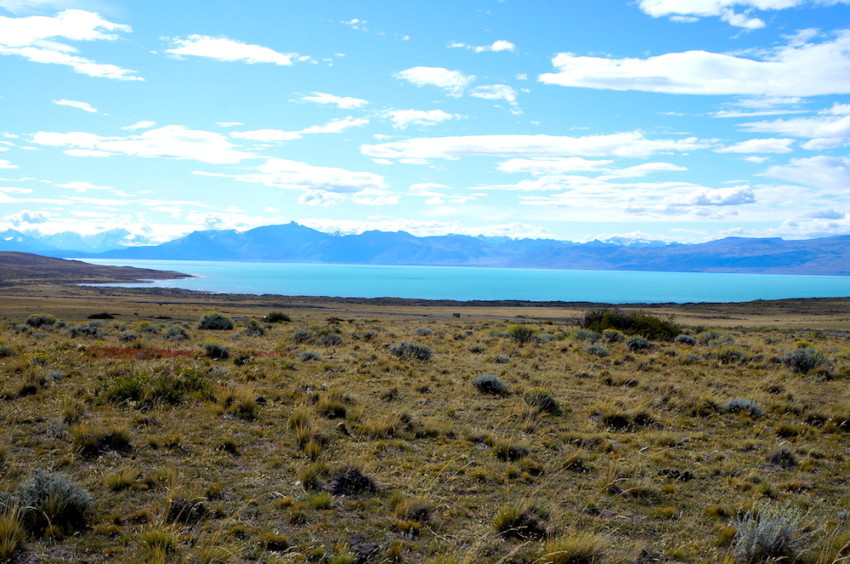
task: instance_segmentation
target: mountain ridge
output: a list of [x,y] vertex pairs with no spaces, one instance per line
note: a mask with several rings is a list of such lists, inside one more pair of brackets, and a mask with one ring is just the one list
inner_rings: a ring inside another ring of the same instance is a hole
[[599,241],[580,243],[547,239],[513,239],[502,237],[478,237],[455,234],[419,237],[406,232],[367,231],[356,235],[327,234],[290,221],[286,224],[262,226],[245,231],[227,230],[203,230],[157,245],[126,247],[99,252],[51,248],[46,242],[19,232],[0,233],[0,251],[22,251],[57,257],[165,260],[207,260],[438,266],[459,266],[601,270],[632,270],[787,274],[850,275],[850,235],[801,240],[785,240],[776,237],[766,238],[729,237],[698,244],[662,243],[642,240],[635,244]]

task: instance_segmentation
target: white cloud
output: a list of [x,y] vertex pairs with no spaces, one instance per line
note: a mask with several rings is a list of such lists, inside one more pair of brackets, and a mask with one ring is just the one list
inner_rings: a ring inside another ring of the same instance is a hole
[[443,90],[449,95],[455,97],[460,97],[464,91],[475,79],[475,75],[466,75],[459,71],[455,71],[440,67],[431,67],[417,66],[398,72],[395,77],[407,81],[419,87],[426,86],[434,86]]
[[539,80],[547,84],[624,91],[631,90],[683,94],[716,95],[787,96],[801,97],[850,93],[850,29],[837,32],[835,39],[815,43],[790,39],[788,44],[762,56],[761,60],[704,51],[691,51],[665,54],[641,59],[637,58],[617,59],[560,53],[551,60],[557,72],[540,75]]
[[387,110],[381,114],[392,121],[393,127],[397,129],[404,129],[410,125],[414,125],[424,127],[436,125],[445,121],[462,118],[461,115],[448,113],[442,110],[418,110],[409,109],[405,110]]
[[475,87],[470,93],[471,96],[483,99],[494,100],[503,100],[512,105],[516,105],[517,103],[516,91],[511,86],[500,84],[494,85],[486,85]]
[[9,223],[13,226],[18,227],[27,227],[31,225],[38,225],[48,222],[51,218],[51,214],[41,210],[37,211],[27,210],[23,210],[17,213],[8,215],[3,217],[2,220]]
[[297,219],[298,223],[326,233],[359,234],[368,231],[374,231],[395,232],[402,231],[410,233],[416,236],[439,236],[451,234],[458,234],[474,236],[510,237],[515,238],[545,238],[552,237],[543,228],[518,222],[503,224],[476,226],[469,226],[459,222],[427,221],[402,218],[383,217],[366,220],[342,220],[322,218],[307,218]]
[[355,30],[368,31],[366,27],[364,27],[368,24],[367,20],[357,18],[353,18],[349,20],[341,20],[339,23],[346,25],[350,27]]
[[304,101],[327,105],[335,105],[339,108],[344,109],[352,109],[359,108],[369,103],[367,101],[362,99],[351,97],[342,97],[320,92],[314,92],[313,94],[301,96],[301,100]]
[[98,113],[98,109],[85,102],[63,99],[58,100],[53,100],[52,103],[57,105],[70,107],[82,110],[83,111],[91,113]]
[[255,156],[239,150],[223,135],[207,131],[191,130],[179,125],[170,125],[146,131],[138,135],[123,137],[103,137],[95,134],[82,132],[59,133],[49,132],[39,132],[32,135],[32,142],[38,145],[61,147],[69,147],[67,153],[76,156],[94,156],[121,155],[151,158],[186,159],[208,163],[223,164],[234,163]]
[[766,171],[766,175],[807,186],[837,191],[842,194],[846,194],[847,187],[850,186],[850,158],[822,156],[806,158],[792,159],[789,164],[773,166]]
[[270,159],[256,168],[257,172],[237,175],[201,172],[194,172],[201,175],[230,178],[243,182],[256,183],[283,189],[302,190],[307,192],[348,193],[355,193],[367,190],[386,190],[387,186],[382,176],[365,172],[354,172],[339,168],[316,166],[300,162],[282,159]]
[[177,37],[170,40],[174,47],[166,50],[166,52],[179,58],[185,56],[194,56],[208,58],[225,62],[243,62],[248,64],[269,63],[284,66],[289,66],[293,64],[293,60],[300,57],[296,54],[281,53],[264,46],[249,44],[223,37],[215,37],[193,34],[184,39]]
[[517,158],[504,161],[497,166],[498,170],[508,173],[528,173],[536,176],[558,174],[563,174],[569,172],[583,172],[607,170],[606,166],[614,162],[610,160],[593,160],[577,157],[568,157],[564,158]]
[[18,166],[13,164],[7,160],[1,159],[0,160],[0,169],[14,169],[18,168]]
[[97,191],[105,191],[116,192],[116,188],[109,186],[98,186],[86,181],[75,181],[55,185],[56,187],[61,188],[69,189],[79,193],[82,193],[94,190]]
[[766,138],[762,139],[752,139],[744,141],[725,147],[715,149],[715,152],[722,153],[774,153],[779,154],[792,152],[791,144],[793,143],[793,139],[781,138]]
[[216,122],[216,124],[220,127],[232,127],[241,126],[245,124],[241,122]]
[[299,139],[303,136],[297,132],[272,129],[262,129],[229,133],[234,138],[265,142],[281,142]]
[[842,115],[826,114],[819,116],[744,123],[740,126],[743,130],[752,132],[780,134],[803,138],[817,139],[821,138],[844,139],[850,137],[850,115]]
[[755,203],[755,197],[751,188],[747,186],[736,187],[713,189],[702,189],[680,196],[674,196],[666,200],[666,203],[671,206],[732,206]]
[[678,172],[687,171],[688,169],[684,167],[670,163],[660,162],[651,162],[634,166],[613,170],[603,176],[598,177],[602,179],[629,178],[634,178],[643,177],[648,175],[669,172]]
[[331,206],[341,202],[344,198],[341,194],[319,190],[309,190],[300,195],[297,201],[300,204],[321,207]]
[[398,203],[399,197],[385,190],[367,189],[352,195],[352,201],[357,204],[373,206],[388,205],[394,205]]
[[65,65],[71,67],[77,73],[95,77],[102,77],[120,80],[142,80],[135,71],[110,64],[99,63],[75,54],[78,50],[71,46],[55,40],[62,39],[74,41],[115,40],[119,35],[109,32],[132,32],[130,26],[109,22],[96,13],[83,10],[72,9],[63,11],[53,17],[33,16],[14,18],[0,16],[0,55],[16,55],[37,63]]
[[148,129],[156,126],[156,122],[150,121],[140,121],[135,123],[121,128],[123,130],[131,130]]
[[401,141],[361,146],[361,153],[376,158],[403,159],[452,159],[474,156],[514,158],[566,157],[570,156],[589,157],[616,156],[630,158],[645,158],[655,153],[681,152],[707,148],[708,144],[693,137],[681,139],[648,139],[639,131],[579,137],[541,135],[489,135],[423,138],[415,138]]
[[[638,5],[643,12],[653,17],[670,17],[673,21],[686,22],[695,22],[701,17],[717,17],[733,26],[752,30],[764,27],[765,23],[760,19],[749,15],[752,10],[780,10],[812,4],[821,5],[830,5],[848,2],[846,0],[792,0],[639,0]],[[743,8],[743,13],[734,11],[738,7]]]
[[369,119],[361,118],[345,117],[347,118],[336,119],[322,125],[307,127],[298,133],[307,134],[330,133],[339,133],[345,130],[356,127],[360,127],[369,124]]
[[506,51],[515,53],[516,47],[512,42],[505,40],[495,40],[491,45],[477,46],[470,45],[458,42],[453,42],[449,44],[449,48],[463,48],[471,50],[477,53],[488,52],[502,52]]

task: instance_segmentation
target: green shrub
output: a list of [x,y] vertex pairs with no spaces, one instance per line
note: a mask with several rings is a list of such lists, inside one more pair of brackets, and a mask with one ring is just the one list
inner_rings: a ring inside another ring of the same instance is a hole
[[45,326],[51,326],[57,324],[57,319],[53,315],[47,314],[32,314],[25,320],[25,324],[30,327],[37,328]]
[[212,342],[207,342],[202,344],[207,357],[214,360],[227,360],[230,356],[229,350],[224,346],[218,343]]
[[106,383],[100,397],[103,402],[117,403],[134,402],[138,408],[150,408],[155,404],[162,403],[177,405],[183,401],[186,394],[197,392],[206,397],[210,396],[210,384],[206,378],[194,370],[184,369],[175,373],[165,372],[146,373],[134,372],[120,375],[113,378]]
[[748,358],[746,352],[741,347],[735,346],[722,346],[713,352],[712,356],[718,360],[722,364],[744,364]]
[[786,366],[796,373],[806,374],[816,369],[824,373],[832,373],[834,369],[834,364],[824,354],[809,347],[802,347],[787,353],[781,357],[780,361]]
[[297,344],[309,344],[314,343],[316,339],[316,335],[311,331],[302,329],[295,332],[292,337],[293,342]]
[[586,346],[584,350],[588,354],[602,358],[606,357],[610,355],[610,351],[603,344],[594,343]]
[[260,337],[265,335],[265,330],[260,324],[257,319],[249,319],[243,332],[247,336],[256,337]]
[[15,351],[12,347],[6,346],[0,346],[0,358],[7,358],[15,355]]
[[188,340],[189,336],[183,327],[177,326],[176,325],[168,327],[164,335],[164,338],[169,341],[179,341]]
[[535,330],[529,327],[521,325],[515,325],[508,329],[507,336],[517,343],[522,345],[532,341],[535,337],[536,333]]
[[638,336],[634,336],[627,339],[625,343],[627,348],[632,351],[637,351],[649,349],[652,345],[645,338]]
[[581,324],[583,328],[597,332],[601,332],[607,329],[615,329],[627,335],[637,335],[652,340],[670,341],[681,333],[681,329],[671,319],[662,319],[644,312],[624,312],[617,310],[591,310],[586,313]]
[[502,395],[507,393],[507,387],[499,378],[491,374],[485,374],[474,377],[472,383],[478,391],[485,394]]
[[312,351],[304,351],[298,354],[299,360],[304,361],[314,361],[321,360],[321,356],[319,353]]
[[729,335],[721,331],[713,330],[709,330],[698,333],[695,340],[700,344],[715,348],[723,346],[734,345],[734,339]]
[[540,413],[549,413],[555,415],[559,415],[561,411],[560,403],[554,398],[550,392],[542,388],[532,388],[525,391],[523,398],[526,403]]
[[579,341],[583,341],[591,343],[594,343],[599,340],[602,336],[598,332],[586,329],[577,329],[571,333],[571,337],[575,340]]
[[290,316],[282,312],[278,311],[272,311],[264,317],[264,321],[271,323],[276,323],[291,322]]
[[331,493],[335,495],[358,495],[377,491],[377,486],[373,479],[363,474],[359,468],[347,465],[334,472],[324,487]]
[[98,313],[90,314],[87,318],[91,320],[110,320],[115,319],[115,316],[107,312]]
[[758,403],[752,400],[745,398],[732,398],[723,405],[723,409],[727,412],[732,413],[746,412],[755,417],[760,417],[764,415],[764,411]]
[[623,342],[625,339],[623,333],[616,329],[608,328],[602,331],[602,337],[606,342],[610,343],[614,343]]
[[412,360],[429,361],[433,353],[432,349],[424,345],[406,342],[402,342],[390,347],[390,352],[394,355],[403,360]]
[[535,562],[538,564],[593,564],[602,562],[608,541],[603,537],[592,533],[580,532],[573,532],[548,542],[545,546],[543,554],[540,559]]
[[678,336],[674,338],[674,342],[680,344],[691,345],[691,346],[696,344],[696,340],[693,336],[683,334]]
[[73,531],[85,528],[87,519],[92,509],[92,497],[87,491],[71,480],[67,475],[59,473],[51,473],[41,470],[36,470],[33,476],[21,483],[16,492],[16,497],[21,507],[23,522],[26,528],[34,534],[41,534],[48,526],[55,526],[65,531]]
[[201,317],[197,324],[197,328],[203,330],[231,330],[234,326],[232,320],[220,313],[215,312],[209,313]]

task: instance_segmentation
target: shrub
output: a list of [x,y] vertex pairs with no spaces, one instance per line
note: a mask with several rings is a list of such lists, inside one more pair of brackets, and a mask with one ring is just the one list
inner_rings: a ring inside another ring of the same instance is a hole
[[231,330],[234,326],[232,320],[220,313],[215,312],[209,313],[201,317],[197,324],[197,328],[203,330]]
[[70,430],[75,451],[85,458],[94,458],[107,451],[128,452],[132,450],[129,434],[125,429],[111,428],[105,429],[96,427],[89,423],[81,423]]
[[609,329],[615,329],[627,335],[637,335],[652,340],[669,341],[681,333],[681,329],[671,319],[662,319],[644,312],[622,312],[618,310],[591,310],[585,314],[581,326],[586,329],[599,332]]
[[25,320],[25,324],[30,327],[37,328],[45,326],[51,326],[57,324],[57,319],[53,315],[47,314],[32,314]]
[[781,357],[780,361],[786,366],[796,373],[806,374],[817,369],[825,373],[831,373],[834,369],[834,364],[824,354],[809,347],[802,347],[787,353]]
[[697,342],[702,345],[706,345],[712,348],[731,345],[734,343],[734,339],[729,335],[723,332],[714,330],[699,332],[696,337]]
[[189,336],[185,329],[179,326],[169,326],[164,335],[164,338],[169,341],[179,341],[188,340]]
[[293,342],[297,344],[310,344],[315,342],[316,336],[312,331],[302,329],[295,332],[292,337]]
[[85,527],[87,518],[91,512],[92,498],[88,491],[69,479],[67,475],[59,473],[49,473],[42,470],[36,470],[33,476],[21,483],[16,493],[16,498],[20,504],[23,523],[28,530],[35,534],[41,534],[48,526],[55,526],[65,531],[81,530]]
[[110,320],[115,319],[114,315],[107,312],[98,313],[90,314],[87,318],[91,320]]
[[433,332],[431,329],[423,327],[419,327],[414,330],[414,334],[418,336],[429,336],[433,334]]
[[515,325],[508,329],[507,336],[519,344],[522,345],[533,340],[535,336],[535,330],[529,327],[520,325]]
[[21,518],[21,513],[19,509],[11,505],[4,505],[0,500],[0,562],[13,562],[18,551],[22,549],[26,538],[25,530]]
[[214,360],[227,360],[230,356],[229,350],[224,346],[218,343],[212,342],[207,342],[202,345],[207,357]]
[[482,354],[486,351],[486,347],[482,345],[474,345],[469,348],[469,352],[473,354]]
[[509,441],[499,441],[493,448],[493,453],[499,460],[506,461],[514,461],[522,459],[529,455],[529,451],[527,448],[514,444]]
[[812,531],[805,529],[805,517],[799,510],[787,505],[781,507],[762,504],[752,508],[735,521],[736,533],[733,542],[735,556],[743,562],[760,562],[789,559],[795,559],[800,553],[801,546],[812,536]]
[[432,349],[424,345],[406,342],[402,342],[390,347],[390,352],[394,355],[403,360],[412,360],[429,361],[433,353]]
[[0,346],[0,358],[7,358],[15,355],[15,351],[12,347],[6,346]]
[[724,410],[730,413],[746,412],[755,418],[764,415],[764,411],[758,403],[752,400],[745,398],[733,398],[726,402],[723,407]]
[[299,360],[304,361],[314,361],[321,360],[321,356],[319,353],[312,351],[304,351],[298,354]]
[[610,328],[602,330],[602,336],[605,341],[609,343],[615,343],[624,341],[625,337],[624,337],[623,333],[618,330]]
[[206,378],[196,371],[190,370],[181,370],[175,373],[166,372],[154,373],[147,373],[135,372],[117,376],[105,384],[105,388],[100,397],[101,401],[114,403],[135,402],[138,408],[151,408],[154,404],[162,402],[174,405],[181,403],[185,395],[194,392],[199,392],[204,395],[210,395],[210,385]]
[[540,413],[548,413],[556,415],[561,414],[561,408],[559,402],[546,390],[542,388],[532,388],[525,391],[523,398],[526,403]]
[[243,332],[247,336],[256,337],[260,337],[265,335],[265,330],[260,324],[257,320],[252,318],[253,319],[249,319]]
[[274,323],[291,322],[290,316],[282,312],[278,311],[272,311],[264,317],[264,320],[269,323]]
[[639,336],[634,336],[626,340],[626,345],[628,349],[632,351],[636,351],[645,350],[651,348],[651,344],[644,338]]
[[495,516],[493,522],[494,527],[499,535],[505,538],[514,538],[525,540],[543,538],[546,534],[546,523],[549,514],[535,506],[518,503],[503,506]]
[[342,344],[343,340],[339,335],[331,333],[320,336],[316,341],[316,344],[327,347],[338,346]]
[[70,337],[75,338],[80,336],[93,337],[97,337],[99,333],[99,329],[97,326],[89,324],[70,328],[69,333]]
[[605,538],[592,533],[580,532],[573,532],[548,542],[540,559],[535,562],[539,564],[591,564],[601,562],[608,542]]
[[602,358],[606,357],[610,355],[610,351],[603,345],[594,343],[586,346],[584,350],[588,354]]
[[745,352],[741,347],[735,346],[722,346],[712,353],[712,356],[718,360],[722,364],[744,364],[747,360],[747,356]]
[[690,335],[686,335],[682,334],[675,337],[673,342],[680,344],[690,345],[692,346],[696,344],[696,339]]
[[586,329],[578,329],[571,333],[572,338],[578,341],[584,341],[588,342],[593,343],[600,339],[601,335],[597,332]]
[[485,374],[474,377],[472,383],[478,391],[485,394],[502,395],[507,393],[507,387],[499,378],[491,374]]
[[170,500],[168,509],[166,514],[165,521],[170,524],[177,523],[187,525],[196,523],[205,517],[208,512],[207,508],[203,500],[190,500],[180,497],[175,497]]

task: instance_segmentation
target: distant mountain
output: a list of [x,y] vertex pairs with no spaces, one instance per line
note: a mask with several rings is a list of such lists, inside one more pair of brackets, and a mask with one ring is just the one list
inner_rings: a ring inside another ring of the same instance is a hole
[[580,243],[543,239],[513,239],[505,237],[476,237],[461,235],[418,237],[409,233],[371,231],[356,235],[327,234],[293,223],[260,227],[243,232],[232,230],[199,231],[160,245],[125,247],[98,253],[91,252],[91,246],[115,244],[121,233],[112,233],[96,244],[89,239],[89,247],[66,251],[56,248],[72,244],[73,238],[39,240],[15,231],[0,232],[0,250],[21,250],[54,256],[173,260],[209,260],[444,266],[474,266],[491,267],[709,272],[840,275],[850,275],[850,236],[788,241],[777,238],[748,238],[732,237],[700,244],[667,244],[659,241],[618,239]]

